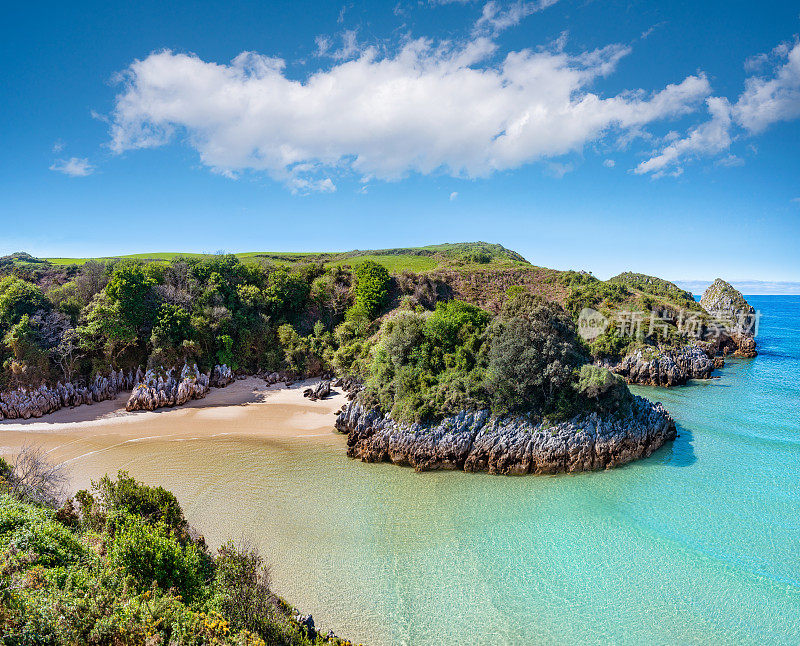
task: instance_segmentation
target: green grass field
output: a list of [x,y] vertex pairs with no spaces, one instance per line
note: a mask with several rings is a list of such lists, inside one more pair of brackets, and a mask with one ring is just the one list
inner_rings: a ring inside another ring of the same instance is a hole
[[[369,259],[384,265],[391,272],[411,271],[423,272],[445,267],[478,265],[473,260],[475,254],[483,254],[485,264],[501,264],[505,266],[520,265],[529,266],[528,262],[520,255],[497,244],[476,242],[472,243],[450,243],[417,247],[374,250],[357,250],[345,252],[246,252],[234,254],[243,262],[268,262],[280,265],[288,265],[306,262],[321,262],[327,267],[347,265],[354,266]],[[155,262],[160,261],[170,261],[178,257],[202,258],[210,254],[171,252],[153,252],[106,257],[99,257],[94,260],[124,259]],[[43,259],[55,265],[85,264],[90,258],[75,258],[59,257]]]

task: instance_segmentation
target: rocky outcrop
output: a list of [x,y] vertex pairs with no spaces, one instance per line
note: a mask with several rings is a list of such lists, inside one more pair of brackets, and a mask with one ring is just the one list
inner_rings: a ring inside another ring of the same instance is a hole
[[332,382],[332,387],[342,388],[346,394],[348,400],[352,402],[363,388],[363,385],[359,379],[351,376],[346,376],[344,377],[339,377]]
[[734,356],[751,357],[757,356],[756,343],[754,338],[757,319],[757,313],[740,292],[724,280],[717,278],[705,291],[700,302],[701,306],[716,319],[717,333],[722,351],[726,353],[732,349]]
[[307,388],[303,391],[303,396],[308,398],[313,401],[326,398],[331,392],[331,382],[328,380],[322,380],[313,387]]
[[611,371],[624,377],[628,383],[659,386],[670,386],[683,385],[690,379],[709,379],[715,367],[714,352],[709,347],[698,345],[688,345],[681,348],[655,348],[651,350],[637,350],[623,358],[619,364],[610,367]]
[[209,376],[209,380],[210,386],[220,388],[226,386],[234,380],[233,371],[225,364],[215,366],[210,375]]
[[357,401],[347,403],[336,418],[336,429],[348,435],[348,456],[368,462],[390,462],[413,467],[417,470],[452,469],[510,475],[537,474],[584,471],[610,468],[647,456],[677,435],[674,421],[661,404],[655,404],[641,397],[635,397],[628,415],[617,419],[603,418],[595,413],[576,417],[560,424],[537,423],[518,417],[495,418],[488,411],[464,412],[434,424],[402,424],[375,410],[367,410]]
[[[146,372],[141,382],[134,387],[126,405],[126,411],[147,410],[151,411],[159,408],[176,406],[184,404],[193,399],[203,399],[209,391],[211,377],[199,371],[196,364],[192,366],[185,365],[177,377],[174,369],[166,371],[150,369]],[[211,375],[225,374],[220,368],[228,368],[225,366],[216,366]]]
[[21,388],[0,393],[0,419],[20,419],[39,418],[62,408],[89,405],[98,402],[115,399],[120,392],[131,389],[141,372],[125,374],[122,370],[117,371],[111,370],[107,376],[98,375],[89,384],[85,385],[68,382],[59,382],[53,387],[42,385],[36,388]]

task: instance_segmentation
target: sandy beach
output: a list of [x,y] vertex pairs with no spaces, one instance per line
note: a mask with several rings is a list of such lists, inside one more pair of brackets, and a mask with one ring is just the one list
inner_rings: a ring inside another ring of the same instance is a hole
[[344,443],[345,438],[334,431],[335,412],[347,401],[345,395],[336,389],[328,398],[315,402],[303,397],[302,390],[318,380],[296,383],[288,388],[283,384],[267,386],[263,380],[253,377],[235,381],[224,388],[213,388],[204,399],[192,401],[181,407],[150,411],[125,412],[127,393],[123,393],[115,400],[61,410],[38,419],[20,420],[5,420],[0,423],[0,455],[10,455],[26,444],[43,445],[55,461],[68,463],[76,482],[84,481],[81,465],[84,459],[128,444],[153,441],[210,440],[214,438],[240,437],[255,440],[300,440]]

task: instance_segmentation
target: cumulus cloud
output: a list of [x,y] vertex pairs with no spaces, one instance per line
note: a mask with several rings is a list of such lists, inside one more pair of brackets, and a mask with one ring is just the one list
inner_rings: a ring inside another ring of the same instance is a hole
[[[663,176],[670,167],[669,174],[681,174],[683,162],[696,157],[719,154],[728,150],[738,131],[744,136],[758,134],[776,122],[792,120],[800,117],[800,43],[781,43],[769,53],[748,59],[744,67],[750,71],[761,70],[771,65],[771,74],[750,76],[745,81],[745,88],[734,104],[722,97],[710,97],[707,102],[711,118],[705,123],[689,130],[685,137],[674,140],[651,158],[638,165],[634,170],[637,174],[650,173]],[[717,162],[722,165],[739,165],[743,162],[736,156],[730,155]]]
[[95,169],[86,158],[81,158],[73,157],[66,160],[60,159],[52,164],[48,169],[55,171],[74,177],[78,177],[91,175]]
[[454,192],[451,192],[449,197],[449,201],[455,201],[458,197],[458,192]]
[[619,60],[631,51],[620,44],[573,55],[560,51],[515,51],[495,63],[496,45],[490,38],[476,37],[463,45],[437,44],[425,39],[412,40],[392,55],[380,55],[372,47],[361,52],[357,59],[339,62],[300,81],[287,77],[283,60],[244,51],[229,64],[207,62],[194,55],[163,51],[133,62],[121,76],[123,87],[111,116],[111,147],[115,152],[160,146],[179,136],[198,151],[201,162],[217,172],[233,175],[249,170],[265,172],[297,191],[332,190],[334,177],[349,173],[368,179],[395,180],[411,173],[443,173],[460,177],[478,177],[576,151],[612,132],[618,135],[637,133],[651,122],[691,112],[711,92],[706,77],[699,73],[651,94],[637,89],[606,97],[591,89],[596,80],[613,72]]
[[800,43],[796,43],[790,48],[785,44],[773,50],[772,56],[786,61],[777,67],[771,77],[763,76],[752,76],[745,81],[745,90],[735,105],[735,116],[738,123],[752,133],[759,133],[775,122],[791,120],[800,117]]

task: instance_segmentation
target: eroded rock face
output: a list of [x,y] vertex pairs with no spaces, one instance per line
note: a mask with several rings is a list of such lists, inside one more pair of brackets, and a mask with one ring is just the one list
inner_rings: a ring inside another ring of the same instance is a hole
[[234,381],[233,371],[225,364],[214,366],[214,368],[209,377],[211,386],[220,388],[225,386]]
[[705,291],[700,302],[701,306],[718,321],[721,327],[720,332],[721,342],[724,347],[724,351],[732,350],[734,355],[745,357],[757,357],[756,343],[754,338],[757,313],[738,290],[724,280],[717,278]]
[[308,398],[313,401],[326,398],[331,392],[331,381],[327,380],[322,380],[313,387],[307,388],[303,391],[303,396]]
[[70,382],[63,383],[59,381],[53,388],[43,385],[37,388],[21,388],[0,393],[0,419],[21,419],[38,418],[66,407],[71,407],[115,399],[120,391],[132,389],[136,376],[130,372],[126,375],[122,370],[117,371],[111,370],[107,376],[98,375],[87,386]]
[[466,471],[486,471],[493,474],[515,475],[572,472],[610,468],[647,456],[677,435],[674,421],[661,404],[655,404],[641,397],[635,397],[629,415],[620,419],[604,419],[596,414],[581,416],[556,425],[536,424],[522,418],[494,418],[486,411],[464,412],[435,424],[401,424],[375,410],[365,410],[358,401],[347,403],[336,419],[336,429],[348,435],[348,456],[368,462],[386,461],[420,470],[443,469],[462,469]]
[[627,356],[618,364],[612,367],[612,371],[624,377],[628,383],[661,386],[670,386],[683,385],[690,379],[709,379],[715,367],[713,349],[699,345],[688,345],[679,349],[655,349],[649,352],[638,350]]
[[[196,364],[192,366],[184,365],[179,375],[175,375],[176,370],[172,369],[167,371],[150,369],[143,376],[142,380],[133,389],[126,405],[126,411],[147,410],[151,411],[158,408],[176,406],[184,404],[190,400],[204,398],[210,388],[210,376],[199,371]],[[219,365],[214,370],[214,374],[218,373]]]

